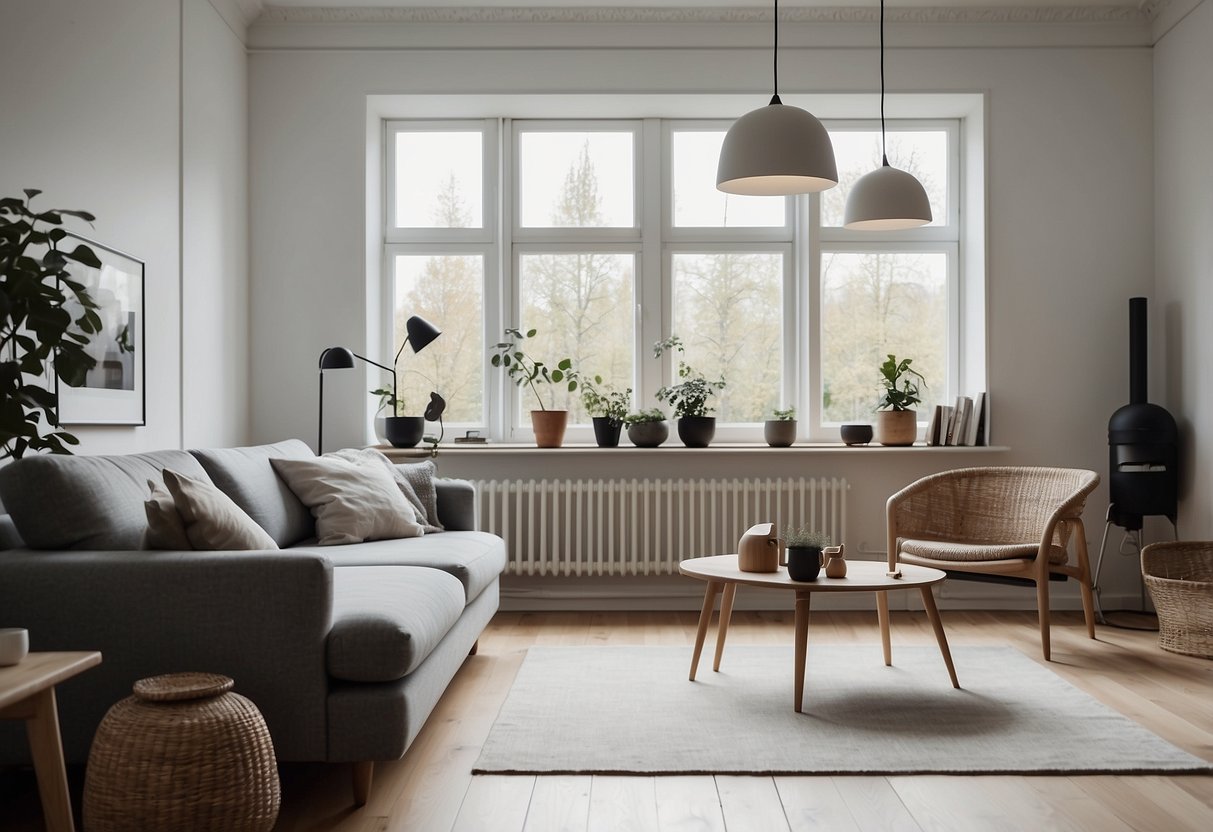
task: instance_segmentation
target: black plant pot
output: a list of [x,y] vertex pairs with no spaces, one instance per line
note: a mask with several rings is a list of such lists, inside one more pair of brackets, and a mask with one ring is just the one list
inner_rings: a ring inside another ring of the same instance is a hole
[[609,448],[618,447],[623,426],[621,421],[615,421],[605,417],[591,417],[596,441],[599,447]]
[[414,447],[420,442],[423,436],[425,427],[425,421],[423,417],[391,416],[384,419],[384,436],[392,446],[399,448]]
[[678,434],[680,439],[686,447],[699,448],[708,447],[713,439],[715,430],[715,417],[699,416],[685,416],[678,419],[677,426]]

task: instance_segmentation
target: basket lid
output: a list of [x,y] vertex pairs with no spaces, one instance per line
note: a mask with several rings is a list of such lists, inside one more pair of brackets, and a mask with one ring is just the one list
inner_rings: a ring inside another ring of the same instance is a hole
[[230,691],[234,685],[234,680],[229,677],[217,674],[194,672],[182,672],[155,676],[142,679],[135,682],[133,689],[135,696],[146,701],[177,701],[216,697]]

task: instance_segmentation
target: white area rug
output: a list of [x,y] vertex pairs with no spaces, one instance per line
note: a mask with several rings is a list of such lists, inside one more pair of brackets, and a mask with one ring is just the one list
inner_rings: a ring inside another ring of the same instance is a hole
[[936,648],[894,646],[894,667],[884,667],[878,645],[810,647],[803,714],[793,712],[793,664],[791,647],[728,646],[719,673],[711,671],[711,651],[705,646],[696,683],[688,681],[690,647],[531,647],[473,770],[478,773],[689,774],[698,773],[799,774],[1193,772],[1213,770],[1210,764],[1185,752],[1109,708],[1012,648],[963,647],[952,650],[962,690],[953,689]]

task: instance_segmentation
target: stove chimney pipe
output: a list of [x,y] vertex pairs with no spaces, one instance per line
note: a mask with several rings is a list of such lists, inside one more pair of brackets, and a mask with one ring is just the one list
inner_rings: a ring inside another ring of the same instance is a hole
[[1143,297],[1130,298],[1130,404],[1144,404],[1148,402],[1148,374],[1147,361],[1148,355],[1147,332],[1147,299]]

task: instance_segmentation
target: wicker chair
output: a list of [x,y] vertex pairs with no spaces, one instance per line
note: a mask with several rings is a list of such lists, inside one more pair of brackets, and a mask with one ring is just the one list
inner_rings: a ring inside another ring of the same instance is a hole
[[[888,558],[890,571],[899,563],[916,564],[959,573],[1015,579],[1036,584],[1042,648],[1045,661],[1050,659],[1049,610],[1049,575],[1072,577],[1079,581],[1088,636],[1095,638],[1091,572],[1081,516],[1086,498],[1100,482],[1097,473],[1088,470],[1036,467],[990,467],[951,470],[922,478],[890,497],[887,503]],[[1070,564],[1068,543],[1074,540],[1077,564]],[[887,621],[887,607],[881,605],[880,614]]]

